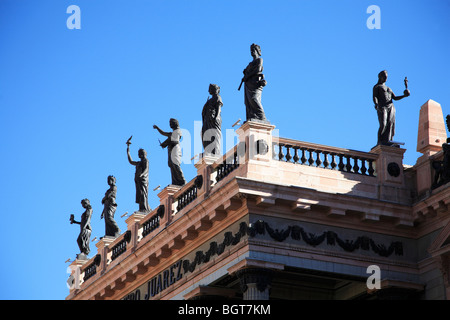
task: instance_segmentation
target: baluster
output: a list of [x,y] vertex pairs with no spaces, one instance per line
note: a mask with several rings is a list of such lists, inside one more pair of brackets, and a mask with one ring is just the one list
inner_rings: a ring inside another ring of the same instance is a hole
[[369,168],[368,170],[369,176],[374,176],[374,173],[375,171],[373,167],[373,160],[371,159],[367,160],[369,161]]
[[275,146],[277,145],[274,141],[272,144],[272,156],[275,161],[277,158],[276,150]]
[[331,153],[332,159],[331,165],[331,169],[334,170],[336,168],[337,164],[335,161],[335,157],[336,155],[335,153]]
[[350,155],[346,155],[346,170],[347,172],[351,172],[352,167],[350,161]]
[[343,158],[343,154],[339,154],[338,157],[339,155],[339,163],[338,165],[339,171],[343,171],[344,167]]
[[284,144],[281,144],[280,142],[279,147],[279,153],[278,157],[280,161],[284,158],[283,149]]
[[293,148],[294,150],[294,158],[293,156],[294,163],[298,163],[299,159],[298,152],[299,147],[294,146]]
[[305,154],[305,150],[306,150],[305,148],[301,148],[302,151],[301,164],[305,164],[307,160]]
[[230,164],[229,162],[227,166],[228,170],[228,172],[229,174],[232,170],[233,172],[234,167],[233,169],[233,165],[230,160]]
[[293,146],[287,145],[286,146],[286,151],[287,149],[286,158],[286,162],[289,162],[292,157],[290,154],[290,148]]
[[362,175],[366,175],[367,169],[365,165],[365,164],[367,160],[368,159],[362,158],[361,159],[361,165],[362,163],[361,169],[361,173]]
[[227,162],[225,162],[222,167],[222,178],[226,177],[227,173],[228,165],[225,163]]
[[216,169],[216,177],[215,179],[217,183],[220,179],[220,167],[219,165]]
[[323,163],[322,162],[320,158],[320,154],[321,152],[320,150],[316,150],[316,156],[317,154],[316,163],[317,167],[321,167],[319,166]]
[[225,165],[223,162],[220,166],[220,176],[219,174],[220,179],[223,179],[224,177],[224,173]]
[[359,173],[358,158],[359,160],[359,158],[355,156],[354,159],[354,164],[353,169],[354,173]]
[[314,163],[314,160],[312,155],[313,155],[314,150],[312,149],[308,149],[309,153],[309,157],[308,162],[310,166]]
[[328,152],[323,151],[325,152],[323,152],[324,157],[324,161],[323,162],[324,168],[327,168],[329,164],[328,159]]

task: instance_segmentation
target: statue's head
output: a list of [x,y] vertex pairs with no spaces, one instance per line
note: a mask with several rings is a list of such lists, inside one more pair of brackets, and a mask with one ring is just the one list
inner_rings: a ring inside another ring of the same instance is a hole
[[147,152],[143,149],[142,148],[138,150],[138,154],[139,158],[144,159],[147,157]]
[[218,85],[214,84],[210,84],[209,87],[209,93],[212,95],[217,94],[217,96],[220,92],[220,87]]
[[177,119],[171,118],[169,122],[170,123],[170,127],[173,129],[178,129],[179,127],[179,123]]
[[83,208],[87,208],[90,207],[90,201],[87,199],[83,199],[82,201],[81,199],[81,204]]
[[116,179],[113,175],[109,175],[107,179],[108,185],[115,185],[116,181]]
[[387,78],[388,75],[386,70],[381,71],[378,75],[378,82],[381,83],[386,82]]
[[260,46],[256,44],[252,44],[250,49],[251,51],[252,57],[253,55],[253,53],[256,52],[258,56],[261,56],[261,50]]

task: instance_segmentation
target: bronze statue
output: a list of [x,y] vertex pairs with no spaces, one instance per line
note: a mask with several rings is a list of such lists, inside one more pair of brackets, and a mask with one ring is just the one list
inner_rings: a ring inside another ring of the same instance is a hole
[[133,161],[130,154],[129,147],[131,143],[131,136],[126,143],[127,145],[127,154],[129,163],[136,167],[135,176],[136,197],[136,201],[139,205],[139,211],[144,212],[149,212],[150,210],[148,203],[148,184],[149,168],[149,164],[146,151],[143,149],[139,149],[138,154],[140,161]]
[[89,247],[91,232],[92,231],[90,221],[91,223],[91,218],[93,210],[88,199],[83,199],[81,202],[82,207],[87,210],[81,215],[81,222],[75,221],[73,213],[70,216],[70,224],[80,224],[80,233],[77,239],[77,243],[79,247],[80,251],[80,255],[77,255],[77,259],[87,259],[87,257],[90,252],[90,247]]
[[243,71],[244,75],[241,81],[241,84],[238,89],[239,91],[243,82],[245,85],[245,93],[246,119],[247,121],[254,120],[267,121],[265,115],[261,102],[262,89],[267,83],[262,72],[263,70],[263,60],[261,57],[261,50],[260,45],[252,44],[250,49],[253,59]]
[[405,77],[405,84],[406,88],[404,91],[404,95],[400,96],[396,96],[390,88],[385,85],[388,76],[387,71],[383,70],[378,75],[378,83],[373,88],[373,100],[375,104],[375,108],[377,111],[379,123],[378,138],[377,145],[392,145],[392,141],[395,131],[395,108],[392,101],[395,100],[400,100],[410,95],[410,92],[407,88],[407,80]]
[[[433,184],[431,188],[436,188],[449,182],[450,182],[450,138],[447,138],[445,143],[442,144],[443,156],[443,160],[436,160],[432,161],[432,166],[435,171],[435,175]],[[446,122],[447,130],[450,131],[450,115],[446,115]]]
[[180,166],[181,164],[181,158],[182,154],[180,145],[179,145],[182,134],[180,129],[178,120],[171,118],[169,123],[172,130],[172,132],[165,132],[160,129],[157,125],[153,125],[153,128],[158,130],[161,135],[168,137],[164,142],[160,143],[160,147],[168,149],[168,165],[171,171],[172,185],[183,186],[186,182],[182,171]]
[[222,139],[221,128],[222,119],[221,118],[221,108],[223,105],[222,100],[219,94],[220,92],[220,87],[215,84],[210,84],[209,89],[209,93],[211,94],[211,98],[208,98],[203,108],[202,113],[202,142],[204,149],[204,154],[220,155],[221,139]]
[[105,236],[116,237],[120,236],[120,230],[115,220],[114,219],[114,215],[117,208],[117,205],[115,201],[117,190],[116,184],[116,179],[114,176],[110,175],[107,180],[107,182],[110,187],[106,192],[102,200],[104,207],[101,217],[105,219]]

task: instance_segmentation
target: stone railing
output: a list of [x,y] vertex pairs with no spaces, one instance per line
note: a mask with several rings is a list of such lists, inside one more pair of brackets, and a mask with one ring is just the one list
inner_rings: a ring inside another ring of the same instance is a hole
[[185,185],[174,195],[176,207],[176,214],[197,198],[197,194],[198,190],[202,187],[203,183],[203,177],[202,175],[198,175],[197,177],[193,179]]
[[144,237],[151,233],[153,231],[157,229],[160,225],[160,221],[164,216],[165,211],[165,207],[164,205],[160,205],[157,210],[157,212],[144,222],[142,224],[142,237]]
[[213,169],[212,176],[213,174],[213,183],[217,183],[222,180],[238,167],[240,158],[238,151],[238,146],[236,146],[231,150],[218,161],[212,165]]
[[129,243],[131,239],[131,231],[129,230],[120,236],[123,238],[116,244],[112,247],[111,252],[112,252],[111,259],[113,261],[117,258],[122,254],[126,252],[127,248],[127,243]]
[[[241,163],[246,163],[248,155],[244,142],[241,142],[221,157],[206,164],[197,172],[197,176],[182,187],[169,186],[160,192],[160,204],[158,208],[149,213],[141,212],[136,212],[127,219],[128,230],[116,238],[100,240],[101,244],[97,246],[99,254],[84,263],[80,275],[83,281],[100,276],[110,267],[119,263],[128,256],[126,252],[132,252],[149,241],[152,241],[149,235],[160,229],[168,227],[175,216],[183,214],[184,209],[189,209],[191,204],[197,199],[204,196],[206,190],[211,190],[220,182],[224,180],[239,167]],[[269,161],[278,161],[324,169],[351,173],[371,177],[376,176],[376,166],[377,154],[325,146],[283,138],[279,138],[273,144],[272,157],[269,156]]]
[[100,264],[101,260],[101,255],[99,254],[97,254],[93,259],[91,263],[85,268],[84,269],[84,274],[83,281],[87,281],[90,278],[94,276],[97,272],[97,268]]
[[284,138],[280,138],[273,146],[273,159],[275,160],[327,169],[369,176],[373,177],[376,176],[375,163],[378,155],[370,153],[332,147],[325,146],[304,142]]

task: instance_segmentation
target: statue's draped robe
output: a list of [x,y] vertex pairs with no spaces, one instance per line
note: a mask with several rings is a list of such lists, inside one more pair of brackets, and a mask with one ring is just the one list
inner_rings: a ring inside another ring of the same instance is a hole
[[186,182],[183,173],[181,169],[181,159],[182,155],[181,148],[179,143],[182,136],[180,128],[173,131],[170,137],[167,138],[162,144],[162,148],[168,147],[168,165],[171,171],[172,185],[183,186]]
[[246,117],[247,121],[254,119],[261,120],[266,120],[265,114],[261,102],[261,98],[262,90],[263,86],[261,86],[260,81],[263,77],[262,73],[263,69],[262,62],[262,58],[257,58],[248,64],[248,65],[244,71],[245,85],[245,95]]
[[78,245],[81,253],[83,253],[87,256],[90,252],[90,247],[89,247],[91,232],[91,227],[90,222],[92,214],[92,208],[89,206],[83,214],[82,213],[80,224],[80,233],[77,242]]
[[392,99],[393,91],[383,83],[375,85],[373,89],[373,96],[377,98],[378,102],[377,112],[379,121],[378,140],[377,144],[388,144],[392,140],[395,133],[395,108]]
[[114,218],[115,210],[116,212],[117,205],[115,201],[117,190],[117,186],[112,186],[106,191],[104,199],[105,199],[104,203],[103,216],[105,220],[105,236],[117,236],[120,234],[120,230]]
[[222,98],[218,95],[213,95],[205,104],[203,108],[202,115],[202,143],[206,154],[220,155],[221,138],[222,140],[221,131],[221,125],[222,121],[221,116]]
[[136,166],[135,178],[136,194],[136,200],[135,202],[139,204],[139,211],[149,211],[148,202],[148,176],[149,164],[147,159],[141,159]]

